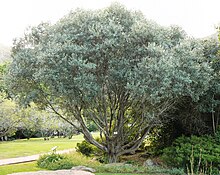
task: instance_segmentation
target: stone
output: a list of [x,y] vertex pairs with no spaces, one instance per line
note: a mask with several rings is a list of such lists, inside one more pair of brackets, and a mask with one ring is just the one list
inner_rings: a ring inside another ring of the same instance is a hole
[[143,164],[143,166],[147,167],[148,166],[154,166],[155,165],[153,161],[151,159],[147,159]]
[[72,167],[71,171],[72,170],[79,170],[91,172],[93,173],[97,171],[95,169],[84,166],[75,166],[77,167]]

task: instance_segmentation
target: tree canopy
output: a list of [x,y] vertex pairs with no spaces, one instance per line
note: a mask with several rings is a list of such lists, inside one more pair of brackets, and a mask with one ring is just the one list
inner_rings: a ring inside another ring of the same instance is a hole
[[[209,88],[213,70],[206,61],[203,52],[204,46],[196,40],[188,38],[184,31],[175,26],[163,27],[145,18],[140,12],[129,11],[124,7],[118,4],[114,4],[105,9],[93,11],[80,9],[73,11],[53,25],[44,23],[30,29],[23,38],[18,39],[15,43],[12,52],[13,61],[9,70],[8,83],[9,88],[23,104],[27,105],[33,101],[41,107],[49,108],[55,113],[81,131],[84,135],[85,139],[107,153],[109,162],[115,162],[119,156],[137,150],[140,145],[152,128],[160,123],[160,119],[166,111],[172,109],[173,105],[181,98],[186,96],[197,102],[200,97]],[[101,143],[96,141],[89,132],[87,125],[87,121],[93,121],[100,130]],[[76,119],[80,126],[74,123]]]

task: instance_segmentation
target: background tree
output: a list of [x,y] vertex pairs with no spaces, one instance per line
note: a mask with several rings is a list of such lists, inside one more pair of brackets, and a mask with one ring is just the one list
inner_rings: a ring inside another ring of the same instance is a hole
[[10,100],[6,99],[4,99],[0,105],[0,138],[7,141],[7,138],[15,134],[16,131],[19,123],[21,119],[20,118],[17,114],[17,112],[18,108],[16,107],[15,103]]
[[4,78],[3,78],[6,72],[7,66],[7,64],[0,64],[0,90],[1,92],[5,91],[5,87],[4,84],[5,86],[4,82]]
[[166,116],[163,120],[163,125],[153,132],[154,137],[154,146],[159,150],[167,146],[170,146],[175,139],[183,135],[188,136],[194,135],[199,136],[205,135],[207,134],[214,135],[219,127],[220,111],[220,100],[219,96],[220,92],[219,75],[219,64],[220,58],[218,52],[220,49],[219,43],[215,40],[209,39],[211,40],[203,40],[199,41],[203,47],[203,52],[205,59],[202,61],[208,62],[209,66],[213,68],[212,80],[210,82],[210,86],[208,90],[202,95],[198,101],[193,101],[192,98],[186,96],[177,102],[174,107],[172,111],[167,111]]
[[[183,97],[187,96],[195,101],[209,88],[212,70],[204,60],[203,47],[198,41],[187,39],[185,33],[177,27],[164,28],[151,21],[147,21],[141,13],[129,11],[116,3],[108,8],[95,11],[79,10],[73,11],[54,25],[44,24],[34,27],[22,38],[16,41],[12,53],[13,59],[8,78],[8,84],[11,91],[15,93],[22,104],[28,104],[33,101],[43,107],[48,108],[84,134],[85,139],[107,153],[109,162],[115,162],[119,156],[136,150],[154,126],[159,125],[161,117],[169,110]],[[102,142],[97,142],[90,133],[87,126],[87,121],[93,121],[99,129]],[[81,126],[74,125],[76,119]]]
[[7,71],[8,65],[8,63],[4,63],[0,64],[0,138],[3,140],[7,140],[7,138],[13,135],[17,129],[18,124],[20,120],[19,116],[15,113],[19,110],[18,109],[15,103],[12,101],[8,99],[7,90],[6,86],[5,85],[4,77]]
[[29,139],[33,136],[36,135],[37,132],[41,131],[41,130],[43,123],[41,115],[41,113],[32,107],[26,107],[28,108],[21,109],[19,112],[19,114],[22,120],[21,121],[19,124],[19,129],[23,134],[25,137],[25,138]]
[[20,109],[17,113],[17,115],[19,115],[21,119],[18,126],[18,129],[22,134],[25,138],[29,139],[32,137],[42,137],[46,140],[49,140],[49,138],[58,135],[71,138],[73,134],[75,131],[73,127],[68,123],[67,122],[62,120],[53,114],[46,110],[40,110],[33,104],[32,104],[28,107]]

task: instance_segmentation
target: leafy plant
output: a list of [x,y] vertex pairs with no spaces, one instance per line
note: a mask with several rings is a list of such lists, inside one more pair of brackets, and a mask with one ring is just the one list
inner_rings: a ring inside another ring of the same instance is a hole
[[[107,163],[108,161],[107,162],[107,157],[105,153],[93,145],[84,140],[85,141],[80,142],[82,143],[77,143],[76,150],[78,152],[88,157],[96,157],[96,161],[97,160],[101,163]],[[101,143],[101,139],[100,138],[96,138],[96,141]]]
[[95,151],[95,147],[91,144],[84,140],[85,141],[80,142],[82,143],[77,143],[76,150],[78,152],[82,153],[83,155],[88,156],[88,157],[93,155]]
[[197,173],[197,174],[202,172],[206,174],[219,174],[220,164],[220,156],[219,158],[220,151],[220,147],[213,137],[209,136],[198,137],[196,136],[186,137],[182,136],[175,140],[175,141],[172,146],[164,149],[162,159],[169,165],[175,167],[183,168],[189,172],[193,173],[193,172]]
[[68,158],[68,157],[58,154],[53,153],[51,154],[46,154],[42,156],[38,159],[37,164],[40,168],[43,168],[51,170],[65,169],[69,169],[73,167],[73,163],[72,163],[71,159]]

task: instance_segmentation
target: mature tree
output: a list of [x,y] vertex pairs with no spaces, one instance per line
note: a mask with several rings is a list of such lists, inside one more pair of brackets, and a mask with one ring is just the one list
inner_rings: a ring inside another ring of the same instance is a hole
[[7,139],[7,137],[12,136],[15,132],[17,128],[17,126],[20,120],[19,116],[16,115],[17,109],[18,109],[15,104],[11,100],[7,99],[8,95],[7,94],[7,90],[5,86],[4,77],[5,74],[7,70],[8,65],[7,63],[3,63],[1,64],[0,65],[0,137],[3,141],[4,137],[6,141]]
[[0,66],[0,102],[4,99],[8,97],[9,95],[6,87],[4,78],[6,73],[9,66],[9,63],[7,62],[3,63],[1,63]]
[[41,112],[37,110],[33,106],[31,107],[24,108],[19,111],[19,115],[21,118],[22,119],[19,124],[19,129],[26,138],[29,139],[33,136],[39,131],[41,131],[42,125],[43,125],[43,121],[41,116]]
[[219,41],[218,43],[215,39],[211,39],[207,40],[201,41],[204,48],[204,55],[209,64],[213,69],[213,77],[211,82],[210,83],[210,87],[208,91],[202,96],[198,104],[199,111],[202,113],[201,116],[206,119],[207,117],[207,121],[211,121],[211,125],[208,125],[213,134],[215,134],[219,124],[220,120],[220,54],[219,56],[218,52],[220,49]]
[[45,139],[45,140],[52,136],[57,135],[58,135],[58,137],[62,136],[72,138],[73,134],[77,132],[76,131],[74,127],[72,125],[58,117],[51,113],[47,111],[40,111],[38,119],[39,117],[41,120],[40,130],[42,135]]
[[[110,162],[115,162],[119,156],[136,150],[153,127],[159,124],[161,116],[175,104],[182,96],[188,96],[194,100],[198,100],[200,96],[208,89],[212,71],[208,64],[203,61],[203,46],[193,39],[187,39],[183,31],[177,27],[164,28],[151,21],[147,21],[141,13],[129,11],[116,3],[108,8],[96,11],[80,10],[73,11],[54,25],[44,24],[31,28],[24,37],[16,41],[13,48],[13,60],[9,74],[9,87],[16,95],[22,104],[28,104],[33,101],[43,107],[49,108],[84,134],[85,139],[107,153]],[[93,121],[100,130],[101,143],[97,142],[90,133],[86,125],[87,121]],[[80,128],[74,124],[75,119],[79,122]]]
[[17,109],[16,104],[10,100],[4,99],[0,104],[0,138],[7,140],[7,137],[12,136],[15,132],[20,121],[20,117],[17,114]]

